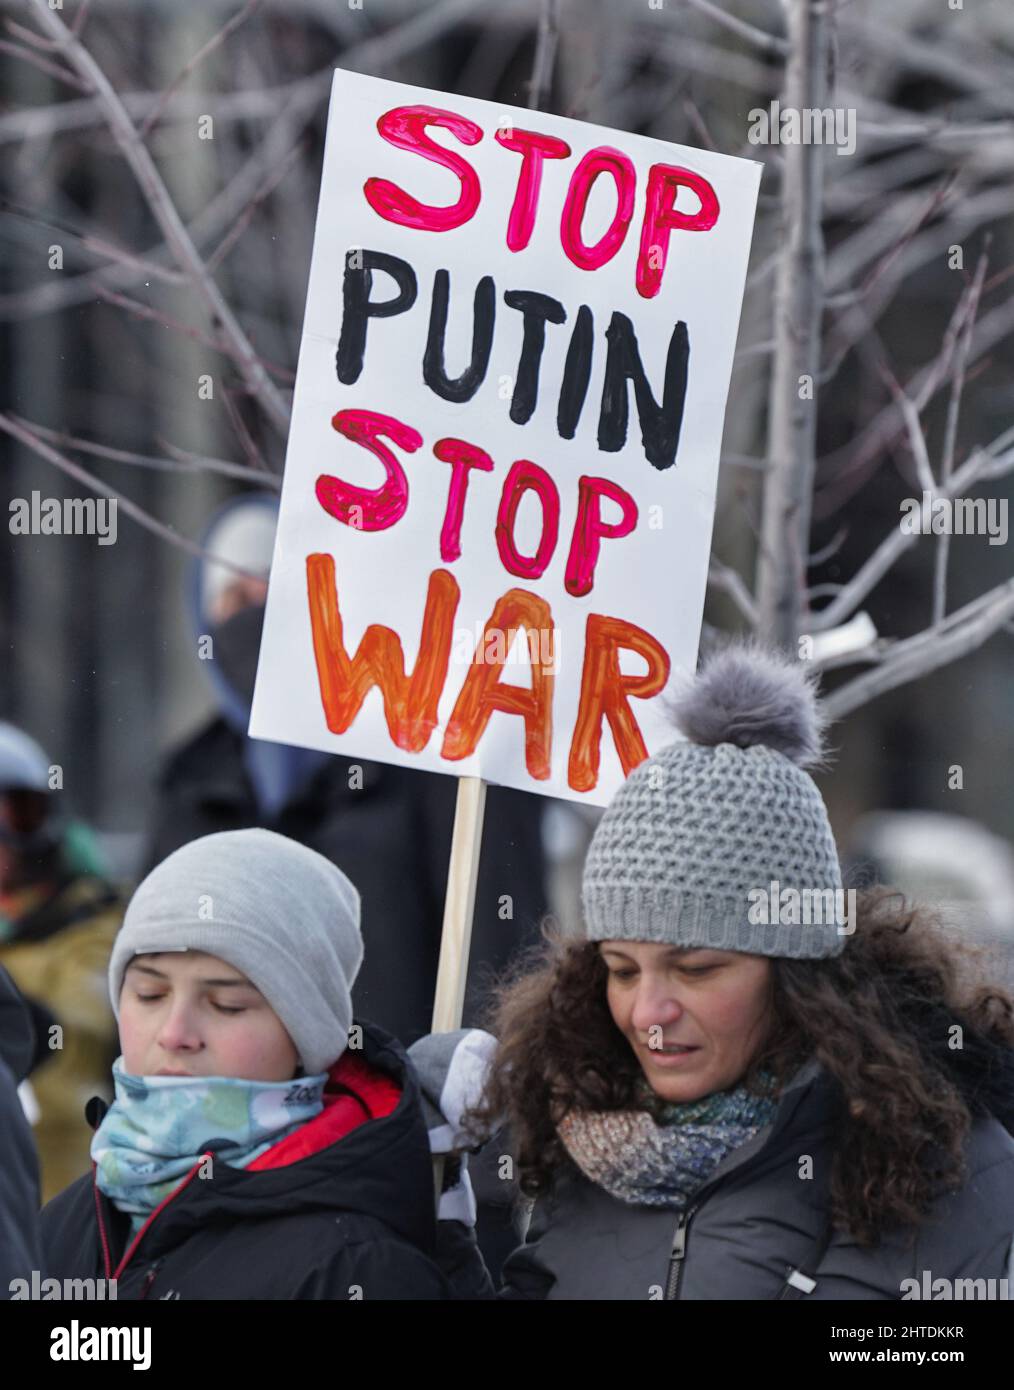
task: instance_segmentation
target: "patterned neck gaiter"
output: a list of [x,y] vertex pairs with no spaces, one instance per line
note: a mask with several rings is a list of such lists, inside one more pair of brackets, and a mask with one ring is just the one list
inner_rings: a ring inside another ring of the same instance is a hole
[[751,1139],[771,1120],[778,1107],[775,1099],[757,1095],[741,1086],[687,1103],[666,1105],[656,1108],[657,1121],[647,1108],[601,1112],[572,1110],[560,1120],[556,1128],[570,1157],[591,1181],[626,1203],[682,1209],[697,1190],[708,1181],[725,1156]]
[[220,1077],[133,1076],[123,1069],[121,1056],[113,1065],[115,1100],[92,1137],[91,1156],[96,1165],[96,1184],[118,1209],[130,1214],[135,1230],[206,1153],[232,1167],[243,1168],[278,1141],[322,1111],[327,1073],[280,1082],[269,1082]]

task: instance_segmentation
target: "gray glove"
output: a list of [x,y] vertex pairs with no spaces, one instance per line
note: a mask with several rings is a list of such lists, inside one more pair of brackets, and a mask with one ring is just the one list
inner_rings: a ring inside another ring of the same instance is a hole
[[467,1165],[467,1155],[482,1145],[461,1129],[462,1114],[481,1098],[490,1066],[498,1044],[493,1035],[477,1029],[461,1029],[453,1032],[428,1035],[420,1039],[407,1050],[420,1084],[431,1152],[434,1156],[445,1160],[445,1184],[439,1198],[437,1216],[440,1221],[452,1220],[474,1227],[476,1216],[476,1203]]

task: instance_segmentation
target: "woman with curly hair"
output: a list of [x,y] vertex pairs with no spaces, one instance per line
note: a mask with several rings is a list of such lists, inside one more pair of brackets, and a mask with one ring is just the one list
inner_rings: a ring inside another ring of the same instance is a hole
[[575,1299],[896,1299],[940,1295],[946,1280],[952,1297],[1003,1297],[1014,1281],[1014,1000],[983,982],[971,949],[950,944],[929,919],[884,890],[846,895],[823,801],[805,767],[820,758],[822,715],[800,668],[751,646],[714,657],[674,708],[685,738],[634,769],[597,826],[583,875],[584,940],[552,940],[542,962],[526,965],[500,993],[493,1029],[500,1043],[481,1105],[467,1119],[474,1132],[504,1116],[512,1128],[522,1192],[536,1199],[526,1242],[506,1263],[504,1297]]

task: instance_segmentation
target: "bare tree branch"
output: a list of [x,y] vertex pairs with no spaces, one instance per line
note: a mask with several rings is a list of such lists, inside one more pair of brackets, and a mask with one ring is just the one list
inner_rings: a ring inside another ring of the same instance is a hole
[[683,0],[692,8],[714,20],[722,27],[742,38],[763,53],[776,56],[786,56],[790,51],[790,44],[784,39],[768,34],[718,7],[709,0]]
[[[835,376],[848,353],[886,304],[901,280],[900,274],[892,281],[887,272],[901,261],[917,234],[937,211],[949,192],[953,180],[945,179],[933,192],[922,208],[918,211],[911,224],[875,264],[859,289],[848,294],[844,314],[829,335],[830,360],[822,369],[821,384],[825,384]],[[879,284],[882,292],[874,299],[873,292]],[[835,300],[827,299],[825,307],[833,307]]]
[[[921,532],[902,531],[900,524],[892,529],[869,558],[843,587],[838,596],[825,608],[811,617],[811,626],[814,631],[828,630],[843,621],[856,608],[903,554],[921,538]],[[1014,469],[1014,452],[996,458],[986,450],[975,454],[934,493],[934,497],[949,499],[957,496],[980,479],[1000,476]]]
[[[808,378],[812,388],[819,375],[820,325],[824,272],[824,251],[821,221],[822,147],[799,143],[786,146],[782,189],[781,254],[775,297],[775,350],[770,391],[768,449],[769,468],[764,495],[762,539],[756,586],[760,629],[767,640],[793,650],[801,624],[815,463],[816,400],[803,397],[802,382]],[[826,104],[830,35],[829,7],[821,0],[788,0],[790,55],[785,88],[785,105],[794,109],[822,109]]]
[[828,544],[810,555],[808,561],[808,567],[812,568],[825,563],[837,553],[848,537],[849,529],[848,525],[842,525]]
[[952,615],[946,629],[936,625],[914,637],[895,644],[877,668],[854,679],[824,698],[825,709],[831,719],[840,718],[890,690],[920,678],[976,649],[1014,616],[1014,580],[1010,580]]
[[71,32],[76,36],[80,36],[90,14],[92,0],[80,0],[73,20],[71,24]]
[[528,107],[534,110],[543,109],[550,93],[559,34],[558,0],[541,0],[541,6],[532,75],[530,81]]
[[[306,103],[309,109],[324,102],[333,74],[333,66],[329,66],[294,82],[273,88],[267,87],[215,95],[216,122],[242,121],[272,117],[285,102]],[[104,112],[97,98],[90,98],[32,107],[0,116],[0,144],[51,138],[67,131],[81,133],[104,123]],[[175,95],[162,120],[185,121],[208,110],[209,93],[180,91]],[[122,105],[132,119],[143,119],[160,99],[161,93],[129,92],[121,94]]]
[[107,460],[159,471],[185,473],[210,472],[279,489],[282,481],[273,473],[218,459],[192,455],[179,458],[160,458],[114,448],[42,426],[10,412],[8,419],[46,442]]
[[[827,282],[832,294],[851,287],[858,281],[866,267],[874,264],[906,235],[911,223],[921,212],[925,203],[924,191],[899,190],[886,197],[883,192],[875,196],[880,209],[861,221],[859,229],[837,246],[828,258]],[[896,268],[907,275],[936,258],[943,259],[951,245],[961,243],[982,224],[1007,215],[1010,199],[1003,200],[1004,189],[989,187],[981,192],[973,192],[962,177],[957,177],[946,187],[946,198],[940,207],[941,215],[909,241],[904,259]],[[850,204],[850,215],[854,214],[854,204]]]
[[923,490],[932,493],[936,485],[929,459],[928,447],[922,427],[918,408],[902,389],[885,365],[882,369],[882,374],[889,385],[902,413],[919,483]]
[[260,8],[264,0],[248,0],[243,9],[230,18],[186,64],[172,83],[167,86],[144,120],[139,131],[140,139],[145,140],[183,83],[204,59],[219,47]]
[[777,339],[770,339],[757,343],[749,344],[737,350],[734,355],[736,361],[754,357],[763,357],[774,353],[777,347]]
[[[295,138],[295,127],[306,117],[309,99],[305,91],[294,95],[278,114],[261,141],[245,163],[187,228],[196,246],[221,237],[243,217],[246,205],[254,200],[280,162],[284,162]],[[164,241],[147,250],[137,269],[131,268],[126,259],[106,267],[43,285],[22,293],[0,297],[0,318],[22,318],[94,299],[101,286],[127,288],[151,273],[180,284],[186,281],[184,272],[163,269],[157,273],[153,267],[172,254]],[[314,104],[319,104],[319,95],[314,97]]]
[[[940,474],[942,483],[946,484],[952,472],[959,414],[966,374],[968,354],[988,262],[988,254],[985,248],[979,258],[968,300],[967,312],[958,343],[952,379],[952,388],[948,406]],[[950,533],[944,532],[938,538],[935,559],[932,622],[937,625],[944,618],[946,607],[947,569],[950,545]]]
[[780,74],[775,70],[754,58],[693,38],[684,31],[664,33],[653,21],[649,39],[654,50],[661,50],[671,59],[675,72],[680,73],[687,71],[702,72],[736,85],[752,94],[766,94],[775,90]]
[[708,582],[710,586],[729,595],[751,628],[756,628],[758,619],[756,605],[741,576],[732,568],[720,562],[712,556],[710,560]]
[[684,109],[691,124],[706,147],[717,152],[717,145],[698,106],[691,98],[687,97],[683,102]]
[[753,271],[748,275],[746,284],[748,289],[754,289],[763,284],[776,272],[780,257],[777,251],[770,255]]
[[41,52],[53,52],[58,46],[50,40],[45,39],[37,33],[11,19],[5,18],[4,23],[6,30],[22,40],[27,45]]
[[[221,460],[208,460],[205,456],[192,453],[156,436],[155,441],[171,458],[197,469],[207,464],[211,466],[223,464]],[[281,477],[272,470],[251,469],[244,465],[228,464],[229,468],[242,468],[244,477],[252,472],[259,485],[280,490],[282,483]]]
[[[109,303],[122,308],[137,318],[171,328],[235,361],[232,345],[228,342],[206,334],[169,316],[163,311],[109,290],[99,290],[99,297]],[[294,380],[294,374],[288,369],[262,358],[265,370],[291,384]]]
[[951,34],[948,45],[921,38],[913,33],[879,23],[865,16],[854,15],[842,7],[843,25],[853,37],[862,37],[871,49],[890,53],[895,72],[910,71],[938,76],[962,91],[974,92],[984,106],[1007,113],[1014,112],[1014,94],[1009,93],[1005,70],[995,62],[994,52],[982,48],[973,55],[960,41],[960,35]]
[[226,388],[221,395],[234,430],[239,440],[249,464],[255,470],[271,471],[257,448],[231,392]]
[[[822,457],[819,464],[821,472],[830,476],[832,481],[817,490],[814,500],[815,514],[823,516],[836,509],[858,489],[877,461],[891,445],[905,426],[897,403],[891,402],[873,417],[847,446]],[[969,364],[975,363],[1014,330],[1014,295],[978,321],[969,350]],[[947,334],[941,354],[918,373],[908,387],[921,411],[947,378],[949,363]],[[961,315],[956,314],[950,335],[954,344]]]
[[126,268],[139,278],[142,275],[176,287],[188,282],[183,272],[166,267],[153,260],[135,254],[124,248],[92,235],[84,235],[80,242],[82,249],[106,258],[110,264]]
[[30,430],[19,424],[10,416],[0,413],[0,429],[9,434],[91,491],[116,501],[118,506],[129,516],[161,539],[168,541],[195,556],[213,560],[237,574],[254,578],[259,578],[229,560],[210,554],[199,545],[180,535],[77,463],[55,450]]
[[5,40],[0,40],[0,52],[6,52],[21,60],[30,64],[48,75],[80,92],[87,92],[91,89],[72,72],[60,64],[54,63],[45,58],[39,53]]
[[736,453],[728,453],[721,456],[721,466],[728,467],[740,467],[763,472],[767,467],[767,462],[764,458]]
[[228,231],[207,261],[209,272],[214,273],[244,233],[258,209],[280,183],[284,180],[296,158],[305,152],[305,143],[299,140],[264,181],[245,207],[240,215],[236,217]]
[[140,186],[148,204],[180,266],[188,271],[211,316],[212,323],[230,344],[237,364],[250,392],[256,398],[280,435],[287,435],[290,410],[206,268],[160,176],[131,119],[102,69],[54,11],[49,10],[44,0],[29,0],[42,28],[51,35],[65,59],[96,92],[105,109],[111,132]]
[[[383,69],[433,41],[476,10],[488,11],[488,0],[441,0],[417,16],[391,30],[346,49],[339,56],[343,68],[363,68],[380,75]],[[240,120],[273,116],[286,100],[293,100],[311,109],[325,100],[332,81],[334,66],[331,62],[323,70],[278,88],[260,88],[216,95],[216,120]],[[67,130],[79,131],[105,121],[105,111],[97,97],[0,115],[0,143],[45,137]],[[177,92],[162,119],[182,120],[207,110],[208,93]],[[144,118],[161,98],[161,93],[125,92],[120,101],[131,117]]]
[[169,327],[198,343],[224,355],[228,355],[228,349],[223,341],[208,334],[202,330],[182,323],[154,308],[130,297],[101,287],[97,292],[98,298],[106,303],[123,309],[132,316],[144,321],[156,323],[164,327]]

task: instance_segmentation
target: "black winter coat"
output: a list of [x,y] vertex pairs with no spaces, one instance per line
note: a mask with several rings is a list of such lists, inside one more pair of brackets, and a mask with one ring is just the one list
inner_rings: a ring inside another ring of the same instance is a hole
[[[214,1162],[212,1176],[201,1179],[196,1166],[137,1239],[131,1233],[129,1218],[100,1193],[91,1174],[79,1179],[43,1208],[42,1233],[48,1275],[66,1279],[117,1278],[117,1299],[237,1299],[306,1300],[393,1299],[440,1300],[450,1297],[449,1286],[433,1261],[436,1240],[432,1167],[417,1082],[400,1044],[373,1025],[364,1025],[362,1060],[399,1084],[402,1092],[392,1113],[366,1121],[323,1150],[278,1167],[253,1172]],[[89,1120],[96,1128],[107,1108],[97,1098],[89,1104]]]
[[535,1207],[525,1243],[506,1261],[501,1297],[519,1299],[666,1300],[889,1300],[925,1296],[926,1278],[983,1282],[952,1297],[999,1297],[1003,1278],[1014,1288],[1014,1139],[997,1114],[1014,1130],[1010,1089],[997,1085],[996,1112],[976,1117],[966,1142],[967,1179],[958,1193],[939,1196],[919,1231],[888,1233],[876,1248],[864,1248],[828,1224],[828,1185],[835,1143],[836,1089],[827,1074],[812,1061],[785,1088],[772,1123],[722,1161],[685,1213],[622,1202],[572,1168]]
[[[152,837],[145,872],[182,844],[209,833],[260,825],[308,845],[345,871],[361,894],[365,958],[353,991],[354,1009],[409,1044],[430,1030],[457,784],[456,777],[334,755],[274,820],[263,820],[242,760],[242,738],[219,716],[172,754],[159,778]],[[483,987],[508,964],[515,951],[538,941],[538,926],[547,909],[541,823],[544,798],[525,792],[491,785],[487,796],[484,839],[477,882],[465,1024],[475,1021]],[[349,787],[351,766],[362,767],[362,787]]]

